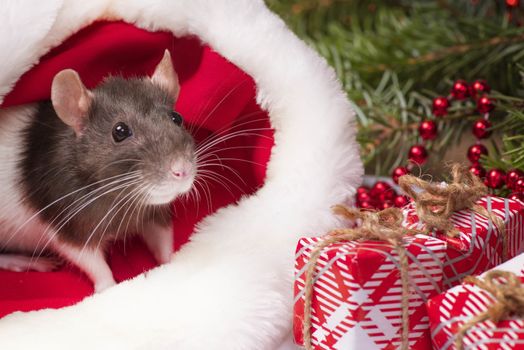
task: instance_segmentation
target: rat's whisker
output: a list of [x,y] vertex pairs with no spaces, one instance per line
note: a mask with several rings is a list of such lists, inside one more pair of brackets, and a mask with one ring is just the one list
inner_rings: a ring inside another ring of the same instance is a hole
[[141,220],[140,233],[142,233],[143,235],[144,231],[144,217],[145,216],[141,215],[143,209],[144,211],[147,206],[147,202],[152,198],[147,190],[144,195],[139,202],[140,203],[139,206],[137,216],[139,220],[140,222]]
[[[208,209],[208,211],[211,211],[212,209],[211,195],[211,191],[208,184],[207,183],[203,178],[201,181],[199,177],[198,182],[201,187],[205,197]],[[201,196],[199,191],[196,191],[197,197],[197,199],[198,203],[201,199]]]
[[207,150],[214,146],[218,144],[237,137],[250,136],[255,136],[265,138],[269,140],[274,140],[270,137],[256,132],[257,131],[266,131],[273,130],[270,128],[252,128],[254,129],[249,129],[231,133],[222,136],[210,142],[205,145],[198,145],[194,155],[198,156]]
[[[122,184],[110,189],[95,197],[86,202],[77,209],[71,213],[67,213],[69,214],[56,225],[59,226],[55,228],[53,233],[44,246],[40,250],[40,252],[39,257],[46,248],[47,248],[50,243],[56,236],[64,227],[68,222],[84,209],[91,204],[95,202],[100,198],[108,194],[135,184],[140,183],[140,180],[136,180],[134,181]],[[50,225],[47,226],[46,233],[50,229]],[[45,233],[42,237],[46,237]],[[40,242],[36,245],[38,246]]]
[[[97,197],[84,202],[81,207],[77,209],[72,213],[68,213],[68,215],[60,221],[57,225],[59,225],[55,231],[54,235],[65,227],[70,220],[71,220],[79,213],[88,206],[96,201],[103,196],[116,191],[127,188],[131,186],[140,182],[139,180],[131,180],[124,184],[119,185],[114,188],[107,191]],[[96,227],[91,233],[88,239],[84,244],[84,248],[88,243],[90,238],[96,231]],[[41,253],[47,246],[51,240],[48,240],[45,246],[41,249]],[[80,253],[79,257],[83,256]],[[48,228],[49,230],[49,225]]]
[[202,169],[200,172],[202,175],[213,176],[217,178],[224,179],[222,180],[226,181],[232,185],[241,192],[243,192],[243,189],[236,183],[227,177],[210,169]]
[[[134,214],[140,202],[140,200],[144,195],[145,192],[149,187],[145,185],[141,185],[140,187],[141,189],[131,202],[130,207],[132,207],[132,211],[130,213],[126,224],[126,228],[124,230],[124,250],[125,252],[127,235],[129,228],[129,223],[130,225],[132,219],[135,218]],[[137,233],[138,229],[138,225],[139,224],[135,223],[135,233]]]
[[[107,222],[101,234],[97,244],[96,249],[98,250],[103,239],[111,223],[121,210],[125,208],[125,206],[133,196],[136,190],[136,188],[125,194],[116,204],[112,204],[110,209],[106,215],[101,219],[99,225],[93,230],[96,231],[101,223],[102,224],[108,214],[115,209],[118,208]],[[84,246],[87,246],[88,242],[87,240]],[[116,233],[118,236],[118,229]]]
[[[106,188],[114,188],[116,191],[126,185],[126,182],[138,179],[141,176],[137,173],[138,174],[131,174],[125,177],[120,178],[111,182],[112,183],[107,184],[89,192],[79,198],[77,198],[70,204],[61,210],[49,224],[48,227],[50,227],[64,212],[68,212],[65,218],[67,218],[69,214],[74,213],[79,207],[83,205],[105,189]],[[112,187],[119,184],[119,187]],[[90,204],[91,202],[87,203]]]
[[203,175],[202,173],[201,178],[205,180],[209,180],[210,184],[212,182],[216,183],[226,190],[231,196],[232,198],[236,198],[236,197],[231,188],[229,185],[219,179],[209,175]]
[[130,199],[123,205],[127,206],[126,211],[123,213],[122,218],[116,231],[117,235],[116,239],[118,239],[118,235],[120,234],[122,225],[128,214],[136,197],[138,197],[142,194],[141,192],[143,189],[144,185],[140,185],[142,186],[137,186],[137,188],[132,192],[134,192]]
[[[67,198],[89,188],[105,182],[121,178],[130,175],[127,173],[121,174],[104,179],[95,182],[70,192],[64,195],[53,201],[44,207],[33,214],[12,233],[6,242],[3,243],[3,248],[5,248],[9,243],[28,223],[36,218],[45,211],[54,205]],[[104,185],[103,188],[108,186]]]
[[[221,160],[219,161],[225,161],[242,162],[255,165],[262,167],[265,167],[265,165],[261,163],[246,159],[239,158],[223,157],[218,157],[216,158]],[[212,163],[211,161],[213,160],[209,160],[209,162],[204,162],[198,165],[199,169],[200,167],[204,168],[205,166],[212,165],[217,165],[217,163]],[[220,166],[224,166],[222,162],[219,163]]]
[[224,95],[221,99],[207,115],[199,124],[204,125],[205,123],[214,112],[242,85],[248,81],[244,80],[242,81],[232,88],[231,88],[229,92]]
[[[243,126],[256,123],[260,123],[267,120],[267,118],[250,119],[239,123],[242,119],[242,117],[236,118],[236,123],[232,126],[228,124],[223,126],[209,135],[198,143],[203,144],[212,140],[209,140],[218,137],[225,134],[237,131],[241,131]],[[247,114],[243,116],[247,117],[258,114],[259,112]]]
[[261,149],[266,149],[269,147],[261,146],[233,146],[231,147],[224,147],[215,149],[211,151],[206,152],[198,157],[196,159],[197,164],[198,163],[203,160],[204,160],[211,156],[218,154],[218,153],[227,151],[232,150],[240,150]]
[[208,149],[218,144],[234,138],[245,136],[255,136],[267,138],[272,140],[272,138],[266,135],[261,134],[256,131],[262,131],[273,130],[268,128],[254,128],[250,129],[241,130],[221,135],[205,143],[198,144],[196,148],[195,153],[197,156],[201,154]]
[[232,197],[236,197],[231,188],[232,187],[229,187],[225,181],[229,182],[231,184],[237,188],[240,192],[243,192],[241,188],[235,183],[233,182],[229,179],[228,178],[214,172],[205,170],[200,173],[200,177],[202,178],[211,180],[219,184],[225,188],[232,196]]
[[206,99],[206,103],[201,107],[199,112],[197,116],[194,117],[191,124],[189,125],[190,127],[188,131],[192,134],[196,133],[200,128],[199,123],[205,111],[211,103],[214,98],[221,92],[222,88],[226,85],[226,81],[222,81],[220,85],[216,87],[213,92],[213,95]]
[[232,174],[236,176],[236,178],[240,180],[245,186],[248,186],[244,179],[242,178],[238,172],[233,167],[226,165],[221,162],[217,163],[210,162],[201,165],[197,168],[197,172],[203,170],[203,169],[210,170],[212,169],[205,169],[214,166],[218,166],[224,169],[231,171]]
[[101,172],[106,169],[114,165],[122,163],[130,163],[135,165],[142,164],[143,164],[143,160],[130,158],[128,158],[126,159],[117,160],[112,162],[111,162],[108,164],[97,170],[91,174],[89,178],[90,178]]

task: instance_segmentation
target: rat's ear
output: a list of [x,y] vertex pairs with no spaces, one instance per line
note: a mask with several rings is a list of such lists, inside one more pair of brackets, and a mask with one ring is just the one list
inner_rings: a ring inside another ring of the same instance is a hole
[[166,49],[163,57],[159,64],[157,65],[153,74],[150,79],[155,84],[159,86],[168,91],[169,95],[175,98],[175,102],[178,97],[180,87],[177,75],[173,67],[171,56],[168,50]]
[[83,84],[77,72],[71,69],[67,69],[59,72],[53,79],[51,91],[51,100],[54,108],[59,118],[73,129],[77,135],[81,135],[84,124],[84,121],[87,117],[89,108],[93,99],[93,95]]

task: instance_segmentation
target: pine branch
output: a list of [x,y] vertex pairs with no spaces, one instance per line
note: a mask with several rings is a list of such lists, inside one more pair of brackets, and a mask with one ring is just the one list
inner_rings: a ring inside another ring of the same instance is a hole
[[[294,31],[316,49],[332,65],[356,108],[360,127],[358,139],[362,147],[362,154],[368,171],[377,174],[389,174],[394,166],[405,163],[407,151],[412,144],[419,142],[417,128],[421,120],[431,115],[431,99],[437,95],[446,95],[453,80],[460,78],[470,80],[481,78],[487,79],[492,87],[500,91],[497,120],[512,120],[494,131],[501,136],[518,129],[513,123],[522,123],[517,113],[502,101],[524,94],[519,75],[524,69],[517,64],[524,61],[524,27],[516,27],[509,22],[503,1],[487,1],[474,4],[469,0],[447,1],[420,1],[310,0],[266,0],[276,11],[281,13]],[[463,133],[471,127],[471,121],[479,117],[472,104],[456,104],[450,111],[450,115],[439,123],[439,138],[427,145],[438,160],[452,144],[459,142]],[[505,136],[503,151],[514,150],[509,161],[524,162],[518,137]],[[510,115],[501,119],[503,114]]]

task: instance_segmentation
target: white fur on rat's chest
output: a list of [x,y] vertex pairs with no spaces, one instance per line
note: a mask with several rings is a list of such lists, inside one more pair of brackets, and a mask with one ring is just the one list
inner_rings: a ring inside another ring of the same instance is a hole
[[0,250],[5,249],[9,250],[33,252],[36,248],[41,247],[48,241],[42,237],[45,231],[45,226],[38,217],[34,215],[35,211],[22,204],[23,196],[20,183],[20,173],[18,166],[23,146],[22,131],[34,117],[36,110],[36,105],[0,109]]

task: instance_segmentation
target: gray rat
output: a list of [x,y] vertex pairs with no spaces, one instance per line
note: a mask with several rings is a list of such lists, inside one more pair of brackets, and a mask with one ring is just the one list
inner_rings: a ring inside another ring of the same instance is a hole
[[[194,140],[185,129],[181,116],[172,109],[179,92],[179,83],[167,50],[151,77],[126,79],[119,77],[109,77],[93,90],[87,90],[76,72],[69,69],[60,72],[54,77],[51,90],[51,100],[32,107],[11,108],[0,111],[0,186],[5,192],[0,198],[0,249],[38,254],[47,249],[57,253],[83,270],[93,281],[96,291],[100,291],[116,283],[104,257],[104,250],[110,240],[121,239],[134,232],[143,232],[144,240],[160,264],[170,261],[173,242],[170,203],[178,196],[190,190],[196,173]],[[29,257],[23,260],[20,256],[4,257],[0,261],[0,267],[18,270],[25,268],[46,269]],[[54,266],[44,261],[47,267]]]

